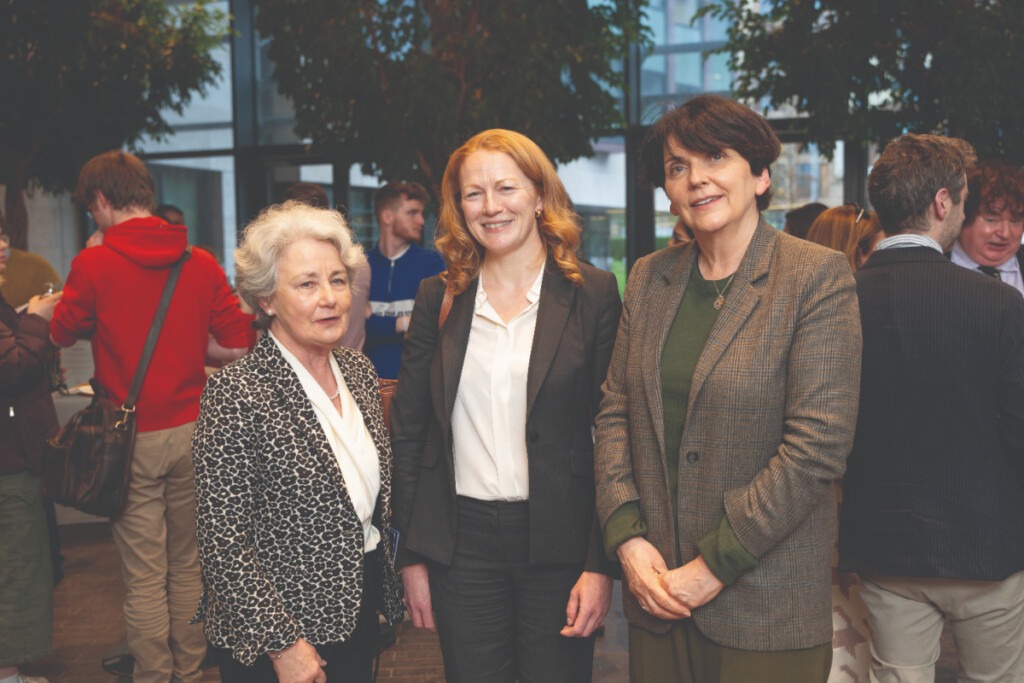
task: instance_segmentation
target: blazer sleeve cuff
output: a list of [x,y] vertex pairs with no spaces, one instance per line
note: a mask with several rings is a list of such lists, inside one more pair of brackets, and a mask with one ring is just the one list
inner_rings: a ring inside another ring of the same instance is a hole
[[698,542],[697,547],[712,573],[726,585],[730,585],[743,575],[757,566],[757,559],[743,547],[732,528],[727,516],[722,515],[715,527]]
[[639,536],[645,536],[648,530],[646,524],[642,518],[638,501],[632,501],[622,505],[612,513],[604,527],[604,546],[606,555],[612,560],[617,560],[617,548],[629,539]]

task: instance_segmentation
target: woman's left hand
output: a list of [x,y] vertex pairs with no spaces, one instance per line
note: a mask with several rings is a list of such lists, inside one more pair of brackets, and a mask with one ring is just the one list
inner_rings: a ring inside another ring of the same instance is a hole
[[559,632],[566,637],[589,637],[596,629],[602,625],[609,610],[612,591],[612,577],[594,572],[584,571],[572,589],[566,609],[566,626]]
[[698,557],[680,567],[663,574],[659,577],[662,586],[669,594],[692,610],[709,602],[719,594],[725,585],[710,569],[702,557]]

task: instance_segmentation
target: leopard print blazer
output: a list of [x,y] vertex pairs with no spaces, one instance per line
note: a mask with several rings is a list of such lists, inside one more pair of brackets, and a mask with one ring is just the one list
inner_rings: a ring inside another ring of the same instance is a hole
[[[205,619],[204,631],[211,644],[232,650],[236,659],[249,666],[267,651],[283,649],[301,637],[316,645],[347,640],[356,626],[363,586],[363,529],[348,495],[343,476],[312,406],[298,378],[268,334],[263,336],[251,353],[213,375],[205,388],[192,446],[195,465],[198,543],[204,589],[196,619]],[[373,522],[382,533],[382,542],[372,561],[379,576],[380,610],[392,624],[403,615],[399,580],[394,572],[390,519],[392,456],[373,365],[363,354],[340,347],[333,352],[380,455],[381,486]]]

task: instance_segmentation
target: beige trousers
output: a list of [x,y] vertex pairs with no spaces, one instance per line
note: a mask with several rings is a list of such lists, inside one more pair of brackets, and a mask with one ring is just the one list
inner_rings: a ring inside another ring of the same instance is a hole
[[124,610],[128,648],[135,658],[134,683],[198,683],[201,678],[200,664],[205,654],[206,644],[201,625],[188,623],[195,612],[202,591],[196,540],[194,477],[191,449],[194,422],[169,429],[138,433],[135,444],[128,501],[125,511],[112,525],[114,538],[119,551],[126,593]]
[[959,683],[1019,683],[1024,680],[1024,570],[998,582],[861,575],[861,597],[867,609],[871,632],[871,681],[877,683],[934,683],[935,664],[940,654],[940,639],[945,620],[949,618],[960,662]]

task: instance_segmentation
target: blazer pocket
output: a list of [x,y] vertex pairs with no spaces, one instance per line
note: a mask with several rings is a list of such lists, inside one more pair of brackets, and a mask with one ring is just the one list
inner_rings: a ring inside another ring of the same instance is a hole
[[420,466],[426,468],[433,468],[443,447],[440,443],[432,442],[427,441],[424,445],[424,448],[421,457]]
[[595,474],[594,469],[594,455],[592,450],[581,450],[569,449],[570,469],[574,476],[590,478],[593,479]]

